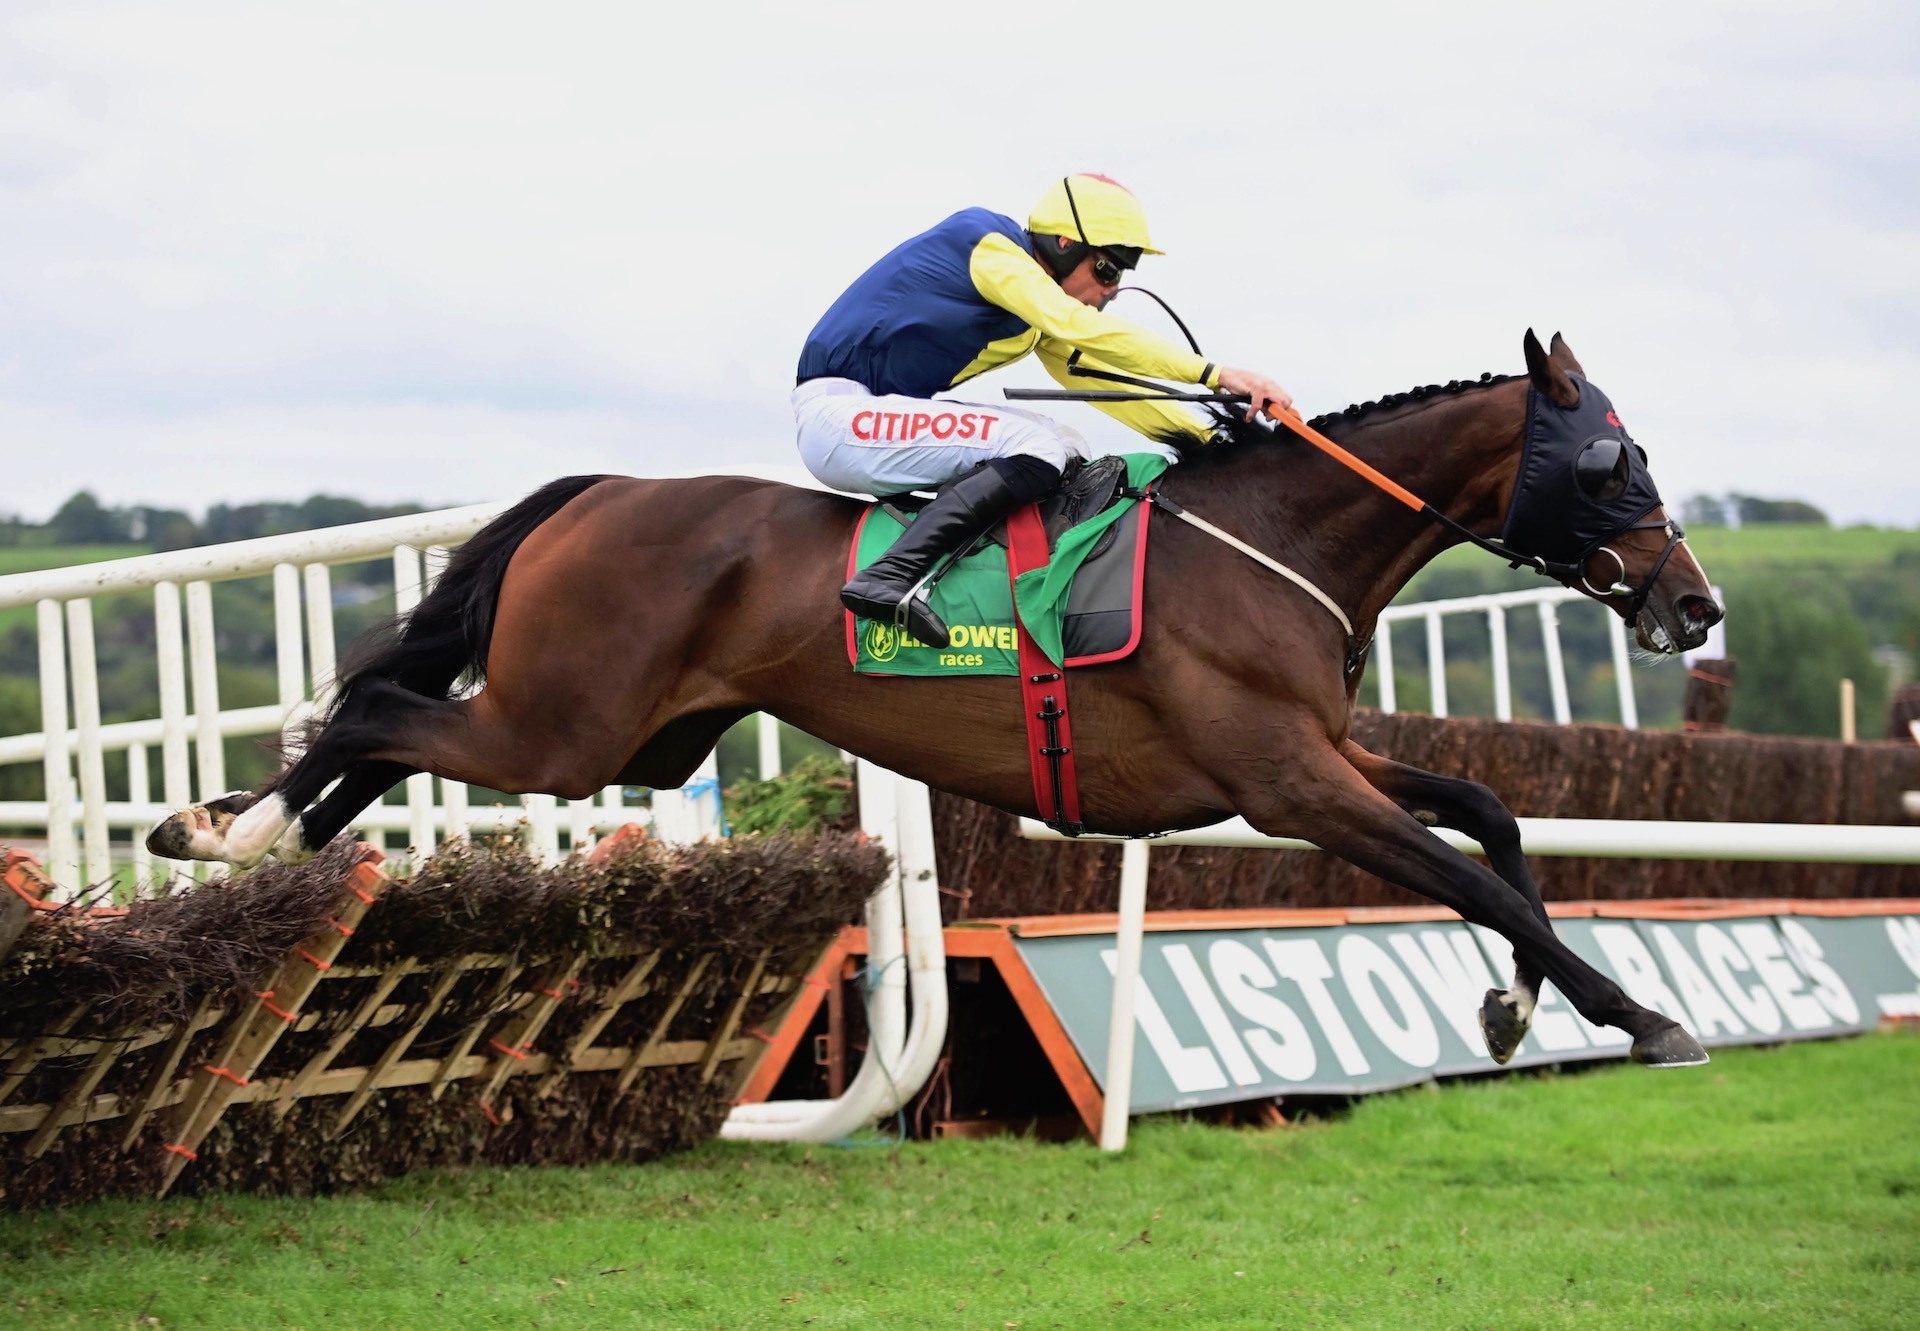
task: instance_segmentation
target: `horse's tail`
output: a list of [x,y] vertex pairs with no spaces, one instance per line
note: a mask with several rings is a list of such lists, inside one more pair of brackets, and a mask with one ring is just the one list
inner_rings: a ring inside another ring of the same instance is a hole
[[604,474],[565,477],[547,484],[493,520],[459,548],[424,599],[412,611],[398,615],[363,634],[350,647],[336,671],[337,689],[333,711],[337,711],[360,681],[381,678],[428,697],[446,698],[463,675],[478,683],[483,677],[499,593],[511,558],[528,535],[583,492],[610,477]]

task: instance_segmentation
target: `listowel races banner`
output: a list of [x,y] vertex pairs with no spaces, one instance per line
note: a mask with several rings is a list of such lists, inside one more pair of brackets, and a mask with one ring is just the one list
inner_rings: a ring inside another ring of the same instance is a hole
[[[1458,922],[1358,922],[1329,927],[1211,927],[1191,914],[1175,928],[1148,927],[1136,997],[1136,1038],[1131,1110],[1139,1113],[1283,1095],[1384,1090],[1454,1073],[1493,1070],[1476,1023],[1483,994],[1511,980],[1511,952],[1497,934]],[[1791,912],[1604,907],[1606,915],[1557,916],[1554,927],[1573,949],[1620,983],[1636,1000],[1682,1021],[1707,1046],[1760,1043],[1859,1032],[1887,1018],[1920,1016],[1920,913],[1866,915],[1870,902],[1830,908],[1807,902]],[[1029,936],[1014,922],[1014,943],[1094,1079],[1103,1079],[1115,952],[1113,932],[1075,932],[1059,923]],[[1624,1055],[1629,1041],[1620,1031],[1591,1026],[1549,984],[1531,1031],[1509,1067]]]

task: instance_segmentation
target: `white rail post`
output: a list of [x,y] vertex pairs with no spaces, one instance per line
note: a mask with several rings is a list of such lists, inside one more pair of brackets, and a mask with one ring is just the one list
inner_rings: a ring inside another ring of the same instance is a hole
[[1603,612],[1608,625],[1612,662],[1615,673],[1621,725],[1627,729],[1638,729],[1637,703],[1631,671],[1626,624],[1608,609]]
[[1448,702],[1441,614],[1430,610],[1425,616],[1428,665],[1430,688],[1430,711],[1432,715],[1443,718],[1448,716]]
[[1571,719],[1566,678],[1559,634],[1557,612],[1553,602],[1542,600],[1537,605],[1548,672],[1554,720],[1559,724],[1568,724]]
[[91,599],[79,598],[66,603],[69,653],[77,743],[77,760],[83,816],[83,838],[87,885],[96,887],[110,881],[113,875],[111,845],[106,808],[107,798],[101,730],[97,660],[95,648]]
[[595,828],[598,813],[593,798],[568,800],[568,824],[569,848],[571,853],[578,853],[591,847],[597,839]]
[[[216,644],[210,585],[205,581],[194,581],[187,584],[186,595],[189,670],[194,710],[197,772],[204,799],[210,799],[226,792],[223,741],[220,731]],[[208,862],[203,871],[207,880],[226,876],[226,865]]]
[[326,564],[305,565],[303,572],[311,686],[314,711],[323,711],[331,700],[336,666],[336,644],[333,621],[330,570]]
[[[426,773],[415,773],[406,779],[406,802],[409,814],[409,842],[414,865],[418,865],[431,855],[435,847],[433,777]],[[413,546],[399,545],[393,550],[392,557],[394,571],[396,612],[404,614],[413,610],[422,598],[422,564],[419,552]],[[544,855],[549,861],[558,855]]]
[[68,698],[65,637],[61,602],[49,599],[37,603],[42,730],[44,737],[43,769],[47,809],[48,873],[60,888],[70,893],[79,886],[79,867],[73,822],[73,778],[68,733]]
[[709,840],[719,836],[724,822],[723,797],[719,785],[716,749],[708,754],[697,769],[691,786],[694,793],[690,803],[694,840]]
[[305,651],[302,631],[300,573],[292,563],[280,563],[273,568],[273,591],[275,618],[275,654],[278,700],[283,712],[282,742],[290,756],[298,727],[307,710]]
[[1373,648],[1373,664],[1377,676],[1379,692],[1378,708],[1383,714],[1391,714],[1397,710],[1397,703],[1391,633],[1391,622],[1383,617],[1377,622]]
[[1113,995],[1111,1005],[1100,1139],[1101,1149],[1112,1152],[1124,1149],[1128,1134],[1135,1033],[1135,994],[1141,970],[1145,900],[1150,849],[1148,841],[1135,839],[1124,844],[1117,921]]
[[602,816],[604,822],[617,826],[624,822],[633,821],[624,799],[624,789],[619,783],[607,787],[601,792],[600,797],[604,812]]
[[1489,607],[1487,611],[1490,645],[1495,718],[1501,721],[1512,721],[1512,693],[1504,606],[1496,604]]
[[184,809],[192,803],[192,783],[189,749],[187,691],[179,587],[172,581],[159,581],[154,588],[158,686],[161,724],[162,799],[172,810]]
[[759,780],[765,781],[781,774],[782,767],[780,749],[779,721],[770,714],[762,712],[757,715],[758,767]]
[[[126,749],[128,780],[129,802],[136,807],[148,803],[151,798],[147,745],[135,742]],[[144,839],[136,828],[131,838],[131,856],[134,884],[133,890],[136,896],[144,894],[153,883],[153,859],[145,844]]]
[[559,841],[556,797],[548,794],[529,794],[522,797],[529,825],[529,849],[537,860],[545,865],[553,863],[559,859]]

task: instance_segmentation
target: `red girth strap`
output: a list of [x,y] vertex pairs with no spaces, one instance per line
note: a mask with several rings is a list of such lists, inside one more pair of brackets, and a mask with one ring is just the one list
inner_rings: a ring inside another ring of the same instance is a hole
[[[1052,662],[1020,621],[1016,607],[1015,616],[1021,689],[1036,803],[1043,821],[1076,835],[1081,823],[1067,700],[1067,682],[1065,668]],[[1007,519],[1009,581],[1048,562],[1049,554],[1044,528],[1036,505],[1028,504]]]

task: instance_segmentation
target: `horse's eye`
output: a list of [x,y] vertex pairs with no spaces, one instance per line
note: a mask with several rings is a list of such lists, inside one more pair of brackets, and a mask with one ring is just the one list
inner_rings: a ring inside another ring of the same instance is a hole
[[1625,447],[1620,439],[1612,437],[1599,437],[1583,445],[1573,461],[1574,478],[1582,493],[1593,502],[1606,503],[1621,497],[1627,487],[1629,476]]

